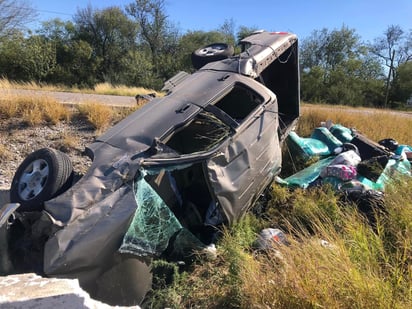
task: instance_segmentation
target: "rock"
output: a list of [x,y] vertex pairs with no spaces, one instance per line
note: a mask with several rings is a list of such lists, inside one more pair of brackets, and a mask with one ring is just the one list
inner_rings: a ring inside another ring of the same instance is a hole
[[67,279],[47,278],[41,277],[33,273],[22,274],[0,277],[0,308],[24,309],[29,308],[33,309],[37,308],[41,309],[54,308],[64,309],[81,308],[101,309],[116,308],[140,308],[139,306],[127,307],[111,306],[95,300],[90,297],[88,293],[81,289],[77,279]]

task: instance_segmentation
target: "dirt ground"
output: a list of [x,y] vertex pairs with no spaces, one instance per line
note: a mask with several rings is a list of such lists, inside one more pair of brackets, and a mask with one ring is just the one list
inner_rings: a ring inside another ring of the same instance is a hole
[[85,173],[91,162],[83,153],[86,145],[90,144],[96,137],[94,130],[84,122],[79,120],[74,123],[60,123],[56,125],[45,125],[33,127],[29,127],[23,124],[20,119],[0,119],[0,191],[9,190],[15,171],[27,155],[40,148],[49,147],[60,150],[68,154],[72,161],[75,172],[79,174]]
[[[90,144],[96,136],[94,129],[79,120],[73,123],[62,123],[55,125],[44,125],[36,127],[29,127],[23,124],[20,119],[2,119],[0,114],[0,206],[7,196],[15,171],[27,155],[36,150],[45,147],[50,147],[61,150],[69,155],[71,159],[76,173],[81,174],[86,171],[91,162],[88,158],[82,155],[86,145]],[[16,89],[0,89],[0,95],[11,94],[34,96],[51,96],[61,103],[76,104],[88,101],[98,102],[104,104],[112,106],[132,106],[136,104],[135,97],[75,93],[40,91]]]

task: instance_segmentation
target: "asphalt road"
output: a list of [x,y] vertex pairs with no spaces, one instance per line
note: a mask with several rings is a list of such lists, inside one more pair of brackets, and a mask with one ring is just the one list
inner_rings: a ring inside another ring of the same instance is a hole
[[76,104],[88,102],[97,102],[113,106],[132,106],[136,104],[135,98],[130,96],[103,95],[97,94],[90,94],[78,93],[64,92],[50,91],[34,90],[12,89],[0,89],[0,95],[3,96],[8,95],[37,96],[42,97],[42,96],[55,98],[58,102],[62,103],[71,104]]

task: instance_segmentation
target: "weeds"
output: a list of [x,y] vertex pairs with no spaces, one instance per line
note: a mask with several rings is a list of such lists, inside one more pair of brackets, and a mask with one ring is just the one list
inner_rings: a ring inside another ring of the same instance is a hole
[[48,97],[22,96],[8,95],[0,99],[0,113],[4,118],[21,117],[24,122],[29,125],[32,126],[38,125],[44,122],[48,123],[55,124],[62,120],[68,120],[70,116],[70,112],[66,107],[59,103],[55,99]]
[[7,161],[11,156],[11,152],[6,148],[8,147],[2,144],[0,144],[0,162],[5,161]]
[[[331,308],[408,308],[412,306],[411,290],[412,286],[412,227],[411,223],[412,213],[411,179],[403,179],[388,188],[385,201],[387,212],[375,212],[376,224],[372,226],[363,214],[358,211],[356,205],[345,203],[337,193],[328,187],[306,190],[291,190],[274,184],[269,192],[270,198],[264,219],[258,219],[249,215],[224,232],[218,244],[218,259],[211,261],[201,261],[189,272],[183,272],[173,284],[165,287],[158,292],[169,301],[161,305],[173,308],[189,307],[202,308],[312,308],[320,307]],[[289,241],[289,245],[278,245],[266,251],[257,251],[252,244],[261,226],[270,227],[280,227],[285,231]]]
[[41,84],[33,82],[14,82],[0,77],[0,89],[24,89],[29,90],[52,91],[75,92],[101,94],[112,95],[131,96],[135,96],[138,94],[145,95],[151,93],[156,93],[156,96],[162,96],[163,94],[154,90],[141,87],[130,87],[123,85],[118,85],[114,86],[109,83],[101,83],[96,85],[93,89],[89,88],[83,88],[81,89],[74,87],[69,88],[65,86],[51,85],[43,83]]
[[142,87],[130,87],[123,85],[118,85],[114,86],[108,83],[99,83],[101,84],[97,84],[94,88],[94,92],[100,94],[114,95],[129,96],[135,96],[138,94],[142,95],[146,95],[151,93],[155,93],[157,97],[162,96],[162,94],[151,89],[147,89]]
[[56,139],[56,143],[54,143],[53,147],[63,152],[70,152],[70,150],[79,148],[79,142],[77,137],[66,133],[64,133]]
[[138,106],[113,108],[102,104],[98,102],[84,102],[84,104],[78,105],[74,111],[69,107],[63,104],[58,103],[55,99],[45,96],[19,96],[10,94],[0,98],[0,117],[7,119],[7,118],[20,117],[24,123],[30,126],[36,126],[43,123],[56,124],[62,121],[70,121],[70,117],[77,116],[84,117],[99,133],[109,126],[119,121],[139,108]]
[[110,125],[113,118],[113,110],[112,108],[96,102],[88,102],[77,106],[80,116],[85,117],[92,126],[99,132],[105,129]]
[[297,130],[299,135],[304,136],[309,136],[312,131],[315,127],[319,126],[321,122],[329,119],[336,123],[338,123],[350,128],[354,128],[374,141],[378,141],[385,138],[395,138],[401,144],[412,145],[412,135],[409,130],[412,126],[412,117],[398,113],[394,113],[389,110],[382,110],[362,108],[357,109],[335,106],[322,106],[305,104],[302,108],[302,116],[298,124]]

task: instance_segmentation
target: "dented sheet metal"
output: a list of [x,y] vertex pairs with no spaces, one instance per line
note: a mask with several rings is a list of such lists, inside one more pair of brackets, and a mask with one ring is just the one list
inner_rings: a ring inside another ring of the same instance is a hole
[[277,115],[276,104],[272,104],[261,111],[252,123],[245,123],[243,127],[238,129],[240,131],[220,154],[210,159],[207,164],[210,181],[215,194],[229,222],[233,222],[237,218],[244,212],[244,208],[249,206],[260,194],[263,188],[262,183],[269,183],[278,171],[281,164],[281,155],[279,143],[277,136],[278,119]]
[[[227,59],[208,64],[192,74],[180,73],[166,85],[167,95],[155,98],[111,128],[86,148],[86,152],[93,162],[86,174],[63,193],[45,198],[38,207],[43,209],[35,215],[41,219],[24,222],[21,226],[28,228],[20,242],[29,244],[23,256],[18,256],[19,261],[34,261],[46,276],[77,278],[82,286],[103,298],[108,294],[118,292],[117,298],[124,299],[120,292],[136,286],[139,291],[131,291],[140,301],[150,287],[149,265],[152,259],[160,257],[179,260],[216,241],[216,232],[222,225],[234,222],[248,210],[267,186],[280,171],[282,162],[281,148],[286,137],[296,124],[299,117],[299,73],[297,39],[294,34],[261,32],[253,35],[242,41],[242,52]],[[107,278],[120,279],[125,274],[132,275],[128,270],[141,272],[145,278],[138,284],[131,282],[128,286],[109,290],[103,286]]]
[[286,51],[289,49],[289,53],[297,53],[297,45],[294,49],[290,49],[291,47],[297,43],[297,37],[286,33],[267,32],[263,32],[258,35],[247,37],[240,42],[247,50],[247,52],[243,52],[237,57],[230,58],[219,62],[213,62],[208,64],[203,68],[207,69],[227,71],[232,71],[255,78],[259,76],[267,67],[275,61],[279,61],[282,56],[286,59],[291,56]]

